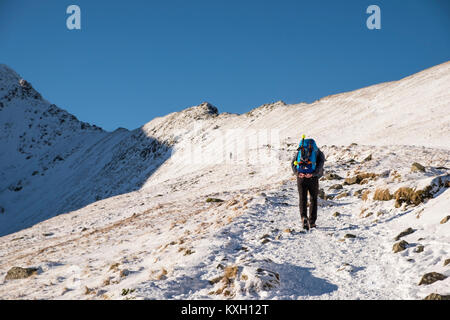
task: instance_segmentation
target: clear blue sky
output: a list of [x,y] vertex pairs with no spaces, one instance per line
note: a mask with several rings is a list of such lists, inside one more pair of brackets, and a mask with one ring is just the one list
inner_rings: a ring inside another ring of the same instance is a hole
[[[380,82],[395,80],[440,63],[450,60],[450,0],[389,0],[383,1],[347,0],[343,1],[261,0],[142,0],[114,1],[92,0],[0,0],[0,62],[9,65],[30,82],[48,100],[83,120],[110,130],[120,127],[134,129],[159,116],[207,101],[217,106],[220,112],[244,113],[262,104],[282,100],[288,103],[310,102],[330,94],[352,90]],[[82,30],[70,31],[66,28],[66,8],[71,4],[79,5],[82,12]],[[372,4],[380,5],[382,29],[370,31],[366,26],[366,8]]]

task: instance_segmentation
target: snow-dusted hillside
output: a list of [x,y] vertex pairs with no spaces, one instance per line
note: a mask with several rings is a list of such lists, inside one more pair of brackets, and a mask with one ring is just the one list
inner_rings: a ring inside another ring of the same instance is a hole
[[[207,103],[155,119],[133,131],[120,129],[110,133],[81,122],[66,112],[47,102],[14,72],[5,66],[0,66],[0,143],[3,151],[0,156],[0,234],[6,235],[0,238],[0,298],[159,298],[376,299],[423,298],[431,292],[449,296],[450,278],[419,286],[419,280],[426,273],[434,271],[449,277],[450,222],[440,223],[449,215],[450,119],[450,66],[448,62],[401,80],[324,98],[312,104],[287,105],[281,102],[265,105],[242,115],[222,113]],[[310,233],[300,231],[296,186],[291,176],[289,163],[302,132],[314,137],[327,156],[326,171],[350,179],[346,182],[330,175],[320,183],[324,193],[319,210],[318,229]],[[25,280],[3,280],[9,269],[15,266],[37,268],[37,273]],[[393,245],[404,239],[408,242],[403,251],[394,254]],[[398,240],[393,239],[409,226],[414,231]],[[423,164],[424,171],[410,171],[414,161]]]
[[33,89],[29,83],[23,80],[12,70],[4,65],[0,65],[0,144],[2,152],[0,154],[0,235],[14,232],[59,214],[80,208],[97,200],[138,189],[146,180],[159,164],[170,156],[170,141],[160,141],[145,134],[139,129],[132,131],[121,129],[108,133],[99,128],[80,121],[70,114],[45,100]]

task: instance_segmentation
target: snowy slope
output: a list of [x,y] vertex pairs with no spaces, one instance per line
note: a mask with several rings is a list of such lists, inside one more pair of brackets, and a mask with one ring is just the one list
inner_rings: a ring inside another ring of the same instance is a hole
[[[404,79],[324,98],[312,104],[286,105],[281,102],[265,105],[242,115],[222,113],[207,103],[155,119],[135,131],[120,130],[110,133],[72,119],[66,127],[57,126],[65,112],[55,106],[55,114],[43,115],[51,105],[34,93],[22,99],[23,83],[13,71],[2,65],[0,93],[0,142],[8,152],[1,155],[0,206],[6,209],[0,216],[0,244],[0,298],[101,299],[181,298],[354,299],[419,299],[431,293],[449,294],[449,278],[430,285],[417,286],[423,273],[435,271],[450,276],[444,261],[450,257],[450,223],[439,223],[448,214],[448,189],[450,158],[450,66],[448,62]],[[362,172],[381,174],[360,184],[345,185],[342,180],[322,180],[321,187],[330,198],[320,202],[319,229],[309,233],[300,232],[296,187],[291,177],[289,163],[301,133],[314,136],[327,156],[326,170],[348,178]],[[376,189],[388,189],[391,194],[403,186],[425,191],[428,185],[433,198],[414,205],[395,206],[395,200],[380,201],[372,199]],[[23,280],[2,280],[12,266],[37,267],[39,274]],[[393,253],[394,237],[410,226],[415,232],[403,238],[410,244],[403,252]],[[41,140],[38,129],[47,124],[51,146]],[[410,172],[413,161],[425,166],[425,172]],[[225,202],[206,202],[207,197],[221,198]],[[424,252],[415,252],[419,246],[424,246]],[[330,189],[338,183],[343,189]],[[48,218],[72,210],[69,214]]]
[[89,203],[103,198],[138,189],[156,167],[170,155],[170,142],[157,140],[147,136],[139,129],[132,131],[121,129],[108,133],[97,127],[79,121],[72,115],[43,99],[31,86],[5,65],[0,65],[0,143],[2,150],[0,157],[0,205],[2,212],[0,216],[0,235],[16,231],[59,214],[80,208]]

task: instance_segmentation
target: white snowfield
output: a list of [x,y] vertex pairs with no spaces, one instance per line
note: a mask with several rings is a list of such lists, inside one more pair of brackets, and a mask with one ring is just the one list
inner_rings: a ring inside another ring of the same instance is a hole
[[[0,65],[0,281],[0,299],[422,299],[432,293],[450,296],[450,220],[450,190],[450,61],[406,78],[324,98],[311,104],[286,105],[282,102],[265,105],[241,115],[222,113],[207,103],[155,119],[133,131],[124,129],[108,132],[80,121],[65,111],[49,103],[16,73],[5,65]],[[326,176],[319,183],[325,194],[319,202],[318,228],[308,232],[301,230],[296,182],[289,165],[302,133],[314,138],[327,158],[325,165]],[[11,267],[36,268],[36,272],[26,279],[5,279]],[[440,274],[437,281],[419,285],[423,276],[432,272]],[[394,252],[393,247],[403,240],[403,251]],[[413,162],[420,163],[425,169],[411,170]],[[396,237],[410,227],[409,234]]]

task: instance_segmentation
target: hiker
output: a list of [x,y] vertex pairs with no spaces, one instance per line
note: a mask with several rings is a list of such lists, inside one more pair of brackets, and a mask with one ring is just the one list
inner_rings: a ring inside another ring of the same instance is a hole
[[[291,164],[292,169],[297,178],[297,184],[299,195],[299,207],[303,228],[307,230],[316,227],[317,211],[317,201],[319,190],[319,179],[323,174],[323,168],[325,160],[325,156],[321,150],[317,146],[313,139],[306,139],[304,134]],[[307,215],[307,195],[309,191],[310,197],[309,218]]]

